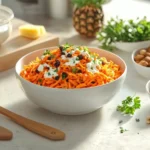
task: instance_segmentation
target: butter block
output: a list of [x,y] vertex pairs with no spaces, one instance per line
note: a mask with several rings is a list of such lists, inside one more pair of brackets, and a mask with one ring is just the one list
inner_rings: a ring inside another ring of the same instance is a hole
[[36,39],[42,36],[46,33],[45,27],[44,26],[36,25],[32,25],[26,24],[28,25],[23,25],[19,27],[19,31],[21,36],[31,39]]

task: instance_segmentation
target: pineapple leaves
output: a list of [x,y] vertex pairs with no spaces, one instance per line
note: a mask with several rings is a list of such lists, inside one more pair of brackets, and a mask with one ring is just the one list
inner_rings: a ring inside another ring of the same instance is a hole
[[106,0],[72,0],[72,3],[78,7],[90,6],[99,7],[104,3],[105,3]]

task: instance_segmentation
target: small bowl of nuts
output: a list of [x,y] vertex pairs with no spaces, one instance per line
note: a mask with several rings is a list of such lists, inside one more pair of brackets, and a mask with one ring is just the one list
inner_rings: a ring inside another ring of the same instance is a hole
[[135,50],[132,54],[132,60],[135,68],[138,73],[145,78],[150,79],[150,47],[146,48],[144,48],[137,50]]

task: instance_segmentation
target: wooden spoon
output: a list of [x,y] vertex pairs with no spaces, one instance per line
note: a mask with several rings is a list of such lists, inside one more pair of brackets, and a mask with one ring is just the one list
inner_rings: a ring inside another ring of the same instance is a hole
[[0,140],[11,140],[12,139],[13,133],[9,130],[3,127],[0,127]]
[[0,107],[0,113],[8,117],[14,121],[18,124],[31,131],[37,134],[47,138],[51,140],[63,140],[65,137],[65,133],[59,130],[54,128],[35,121],[31,120],[19,115],[12,112],[2,107]]

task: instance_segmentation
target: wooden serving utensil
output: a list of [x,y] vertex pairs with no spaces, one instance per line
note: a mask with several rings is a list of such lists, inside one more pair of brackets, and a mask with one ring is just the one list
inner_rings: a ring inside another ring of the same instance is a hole
[[0,126],[0,140],[11,140],[12,139],[13,133],[9,130],[5,128]]
[[31,131],[37,134],[47,138],[51,140],[64,140],[65,136],[65,133],[57,129],[43,124],[29,119],[14,113],[2,107],[0,107],[0,113],[8,117],[18,124]]

